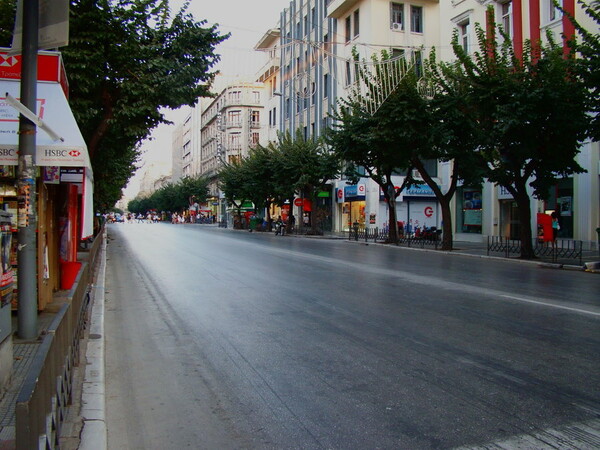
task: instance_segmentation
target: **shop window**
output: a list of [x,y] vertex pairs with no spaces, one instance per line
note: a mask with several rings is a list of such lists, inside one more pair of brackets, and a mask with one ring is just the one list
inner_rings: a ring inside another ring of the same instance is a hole
[[545,213],[550,214],[557,211],[560,228],[558,235],[559,238],[573,238],[573,219],[574,215],[573,200],[574,189],[573,186],[573,178],[571,177],[559,180],[558,183],[549,190],[548,198],[545,204]]
[[482,232],[482,195],[481,188],[475,188],[461,187],[457,189],[457,201],[456,228],[457,232],[481,234]]

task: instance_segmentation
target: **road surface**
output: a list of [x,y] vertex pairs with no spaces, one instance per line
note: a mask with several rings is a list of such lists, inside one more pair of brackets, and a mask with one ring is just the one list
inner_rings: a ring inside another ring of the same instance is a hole
[[109,227],[106,291],[106,351],[108,444],[110,449],[365,448],[490,448],[491,444],[520,448],[599,448],[600,439],[600,276],[590,273],[544,269],[530,264],[348,242],[226,230],[200,225],[142,224],[114,224]]

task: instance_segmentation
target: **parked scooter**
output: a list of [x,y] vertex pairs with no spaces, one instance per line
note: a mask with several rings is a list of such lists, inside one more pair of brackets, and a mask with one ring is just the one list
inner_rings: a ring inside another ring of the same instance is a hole
[[275,223],[275,235],[281,235],[281,236],[285,235],[285,231],[286,227],[285,223],[281,220],[277,220]]

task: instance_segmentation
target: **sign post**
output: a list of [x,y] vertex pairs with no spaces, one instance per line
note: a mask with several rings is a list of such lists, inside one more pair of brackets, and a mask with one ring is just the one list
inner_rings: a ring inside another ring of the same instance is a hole
[[[18,334],[21,339],[34,339],[38,336],[37,323],[37,244],[36,233],[37,223],[36,208],[36,183],[34,160],[36,148],[36,124],[21,114],[19,131],[18,184],[18,248],[17,252],[18,268]],[[39,0],[29,0],[23,4],[22,74],[21,79],[21,101],[25,107],[32,111],[36,112],[37,83],[38,22],[39,18]]]

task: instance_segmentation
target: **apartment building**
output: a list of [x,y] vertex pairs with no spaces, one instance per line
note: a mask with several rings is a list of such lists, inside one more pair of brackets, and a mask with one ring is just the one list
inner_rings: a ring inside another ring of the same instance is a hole
[[198,167],[195,173],[206,177],[211,180],[209,187],[210,200],[207,208],[212,210],[213,215],[221,216],[224,214],[223,205],[218,185],[217,175],[223,164],[238,161],[247,156],[251,148],[260,143],[263,124],[264,107],[263,105],[264,87],[262,83],[246,82],[240,82],[228,86],[209,102],[203,102],[195,108],[200,110],[200,126],[196,128],[199,132],[200,140],[198,159]]
[[[561,34],[572,35],[574,27],[551,0],[450,0],[441,2],[429,0],[392,1],[380,0],[293,0],[280,16],[280,119],[278,127],[281,131],[300,132],[306,137],[319,136],[330,124],[329,115],[356,84],[355,69],[350,54],[354,48],[364,61],[384,50],[395,56],[403,54],[416,65],[435,47],[439,58],[445,60],[455,59],[451,45],[453,34],[457,33],[460,44],[471,53],[476,49],[475,23],[480,23],[485,30],[487,7],[494,8],[496,20],[513,40],[516,54],[521,56],[527,39],[545,39],[548,30],[560,41]],[[560,181],[550,194],[550,199],[545,202],[532,201],[532,229],[536,227],[536,212],[560,211],[563,226],[561,237],[579,239],[593,246],[596,239],[595,229],[600,225],[600,204],[598,143],[586,142],[582,147],[578,162],[588,171]],[[455,239],[483,240],[489,235],[518,236],[516,203],[504,190],[489,183],[478,186],[461,186],[453,203]],[[332,206],[333,228],[338,231],[346,230],[354,222],[368,226],[387,226],[387,205],[381,199],[379,188],[372,180],[365,178],[356,185],[350,185],[344,180],[336,180],[331,188],[337,202]],[[398,219],[413,226],[440,226],[441,213],[432,191],[424,184],[404,192],[397,205]],[[432,163],[430,168],[443,191],[448,185],[452,162]],[[590,29],[596,25],[584,15],[574,0],[563,0],[562,6]],[[401,185],[402,176],[396,180]]]
[[[479,24],[485,29],[487,8],[491,5],[494,10],[496,23],[500,24],[511,39],[517,56],[522,56],[526,40],[532,41],[545,40],[549,31],[557,42],[561,42],[562,35],[571,36],[575,31],[573,25],[554,4],[552,0],[517,0],[507,1],[454,0],[439,3],[439,17],[448,19],[440,21],[440,57],[450,61],[454,56],[450,44],[454,31],[458,31],[459,42],[468,53],[477,50],[475,24]],[[600,226],[600,177],[599,144],[595,142],[584,142],[577,160],[587,172],[562,179],[551,190],[547,201],[531,201],[532,229],[536,230],[536,213],[558,212],[561,226],[559,237],[581,240],[588,246],[594,247],[596,239],[596,228]],[[461,238],[485,239],[487,235],[518,237],[518,225],[516,203],[505,190],[490,183],[485,183],[480,186],[463,186],[458,189],[454,204],[456,234]],[[562,0],[562,6],[584,26],[592,31],[595,25],[573,0]]]
[[280,106],[281,90],[279,85],[280,77],[280,28],[274,28],[267,31],[254,48],[257,52],[261,52],[266,55],[266,62],[258,71],[256,82],[264,86],[263,90],[264,94],[262,98],[264,107],[261,119],[262,123],[260,139],[260,144],[265,146],[270,142],[277,140],[278,127],[280,122]]

